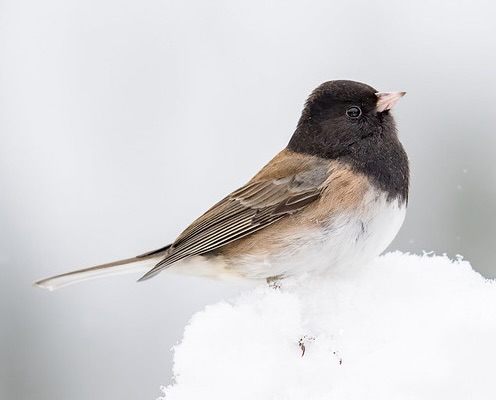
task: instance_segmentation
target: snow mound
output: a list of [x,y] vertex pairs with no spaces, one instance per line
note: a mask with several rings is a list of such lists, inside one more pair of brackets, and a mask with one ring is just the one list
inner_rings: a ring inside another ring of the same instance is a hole
[[234,300],[211,305],[194,316],[185,330],[182,343],[175,348],[174,369],[175,383],[164,390],[166,400],[214,399],[219,400],[248,399],[252,400],[377,399],[495,399],[496,347],[496,284],[473,271],[469,263],[460,259],[453,261],[443,256],[418,256],[394,252],[380,257],[366,267],[338,276],[317,279],[307,276],[283,281],[280,290],[262,286],[242,294]]

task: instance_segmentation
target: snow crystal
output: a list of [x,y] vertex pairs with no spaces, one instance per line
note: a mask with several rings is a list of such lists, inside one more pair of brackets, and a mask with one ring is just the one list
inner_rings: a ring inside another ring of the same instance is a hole
[[175,348],[174,369],[174,384],[164,389],[165,400],[189,400],[193,399],[240,400],[389,399],[495,399],[496,345],[496,287],[494,281],[487,280],[472,270],[469,263],[460,259],[453,261],[444,256],[417,256],[395,252],[380,257],[367,266],[344,275],[322,279],[308,276],[284,280],[280,289],[261,286],[241,294],[234,300],[211,305],[194,316],[185,330],[182,343]]

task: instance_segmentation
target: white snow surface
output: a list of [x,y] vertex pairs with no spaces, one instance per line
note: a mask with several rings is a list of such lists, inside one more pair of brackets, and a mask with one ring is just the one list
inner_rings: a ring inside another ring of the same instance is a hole
[[[496,284],[473,271],[469,263],[460,259],[453,261],[444,256],[412,255],[396,252],[381,256],[365,267],[318,279],[307,276],[284,280],[279,290],[262,285],[241,294],[233,300],[210,305],[193,317],[185,330],[182,343],[175,347],[174,368],[174,384],[164,389],[164,400],[212,399],[219,400],[248,399],[252,400],[375,399],[496,399]],[[299,345],[300,339],[304,339],[305,355]]]

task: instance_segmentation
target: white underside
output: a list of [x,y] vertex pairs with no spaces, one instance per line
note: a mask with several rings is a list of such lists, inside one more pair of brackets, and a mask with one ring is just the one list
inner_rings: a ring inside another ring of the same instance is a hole
[[293,233],[290,240],[284,241],[290,243],[272,256],[257,254],[245,255],[236,259],[206,259],[202,257],[193,257],[174,264],[169,270],[183,273],[221,278],[243,277],[253,279],[265,279],[271,277],[285,277],[307,273],[318,274],[337,273],[350,270],[364,265],[384,251],[397,234],[405,218],[406,206],[400,205],[398,200],[387,201],[385,193],[378,196],[376,192],[370,190],[357,212],[339,215],[311,231]]

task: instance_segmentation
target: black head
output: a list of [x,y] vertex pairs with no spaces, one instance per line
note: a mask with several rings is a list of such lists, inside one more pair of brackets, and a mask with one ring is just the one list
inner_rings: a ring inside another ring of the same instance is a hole
[[389,112],[390,107],[380,107],[378,91],[368,85],[354,81],[338,80],[324,83],[314,90],[307,100],[296,130],[288,146],[291,150],[332,159],[345,155],[351,152],[350,147],[371,136],[385,134],[396,135],[394,121]]
[[[380,93],[375,89],[363,83],[343,80],[325,82],[312,92],[307,101],[296,129],[288,145],[288,150],[329,159],[337,159],[346,162],[356,169],[375,179],[383,189],[390,190],[391,183],[397,188],[392,191],[399,191],[406,198],[408,187],[408,159],[398,139],[394,120],[390,112],[393,105],[403,96],[405,92]],[[406,182],[406,188],[397,186]]]

